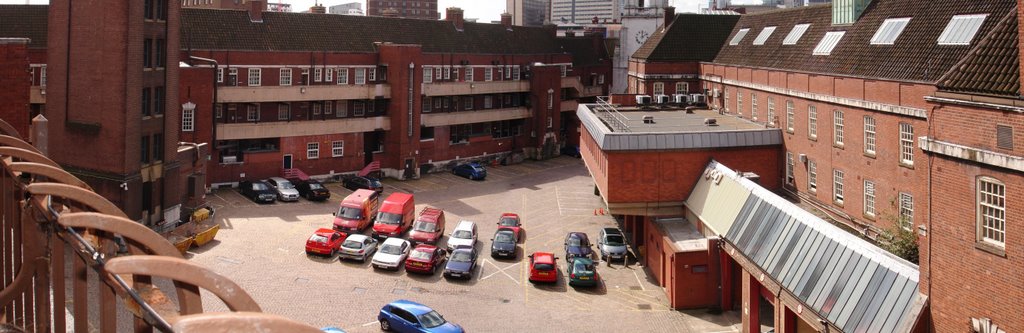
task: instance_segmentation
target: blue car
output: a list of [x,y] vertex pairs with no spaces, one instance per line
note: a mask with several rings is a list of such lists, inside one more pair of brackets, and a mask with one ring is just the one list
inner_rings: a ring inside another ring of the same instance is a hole
[[593,251],[587,235],[582,232],[571,232],[567,234],[564,245],[565,245],[566,259],[567,263],[571,264],[574,258],[580,257],[585,258],[591,258]]
[[459,165],[452,169],[452,173],[455,175],[467,178],[471,180],[482,180],[486,178],[487,172],[485,168],[481,164],[474,162]]
[[382,307],[378,316],[378,320],[383,331],[408,332],[464,332],[461,326],[446,321],[440,314],[428,307],[422,304],[407,300],[396,300]]
[[469,248],[457,248],[450,255],[446,264],[443,274],[445,278],[461,278],[470,279],[475,268],[477,256],[475,249]]

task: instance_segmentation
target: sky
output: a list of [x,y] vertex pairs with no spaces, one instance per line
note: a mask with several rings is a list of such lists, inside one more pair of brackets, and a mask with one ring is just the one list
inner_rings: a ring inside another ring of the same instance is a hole
[[[505,12],[505,0],[440,0],[438,5],[442,18],[444,15],[444,8],[455,6],[464,9],[464,17],[469,18],[477,18],[481,22],[499,21],[501,13]],[[327,7],[340,4],[352,2],[362,2],[364,12],[366,0],[270,0],[272,3],[277,2],[290,3],[294,11],[298,12],[306,10],[313,5],[315,1]],[[670,3],[677,8],[677,12],[695,12],[699,3],[707,1],[705,0],[670,0]],[[50,0],[0,0],[0,4],[25,4],[26,2],[32,4],[46,4]],[[747,2],[755,0],[747,0]]]

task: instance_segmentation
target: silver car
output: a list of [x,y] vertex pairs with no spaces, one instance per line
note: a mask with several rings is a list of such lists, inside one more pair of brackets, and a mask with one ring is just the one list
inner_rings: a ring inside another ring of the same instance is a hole
[[370,256],[376,252],[378,241],[365,235],[359,234],[352,234],[347,237],[340,247],[339,258],[344,259],[354,259],[364,263]]
[[627,248],[624,236],[621,231],[616,228],[603,228],[600,232],[598,241],[598,245],[602,260],[608,261],[617,260],[626,260]]
[[271,177],[265,181],[277,192],[278,200],[283,201],[298,201],[300,196],[298,191],[293,184],[289,181],[283,178],[279,177]]

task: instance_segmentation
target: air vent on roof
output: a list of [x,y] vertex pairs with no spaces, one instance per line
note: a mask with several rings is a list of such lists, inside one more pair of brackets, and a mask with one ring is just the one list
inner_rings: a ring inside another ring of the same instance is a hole
[[653,124],[655,123],[654,118],[652,115],[644,115],[642,118],[644,124]]
[[784,40],[782,45],[795,45],[806,31],[807,31],[811,24],[799,24],[795,25]]
[[718,126],[716,118],[705,118],[704,123],[707,126]]
[[892,45],[902,32],[912,18],[891,18],[884,21],[871,39],[870,44],[875,45]]
[[743,28],[745,29],[740,29],[734,36],[732,40],[730,41],[729,45],[733,45],[734,46],[739,44],[740,42],[745,36],[749,31],[749,28]]
[[753,45],[764,45],[766,41],[772,34],[776,29],[775,25],[774,26],[766,27],[762,29],[762,30],[753,42]]
[[980,28],[988,14],[980,14],[976,15],[954,15],[940,36],[937,41],[939,45],[969,45],[971,41]]
[[831,32],[827,32],[826,34],[818,44],[813,51],[813,55],[830,55],[831,51],[835,48],[844,35],[846,31],[833,31]]

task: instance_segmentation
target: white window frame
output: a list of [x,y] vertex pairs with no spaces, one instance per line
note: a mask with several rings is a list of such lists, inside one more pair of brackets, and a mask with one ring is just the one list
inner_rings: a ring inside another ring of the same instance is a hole
[[333,112],[334,101],[325,101],[324,104],[324,114],[327,115],[332,114]]
[[914,208],[913,197],[910,193],[903,192],[898,193],[898,219],[899,217],[898,223],[906,230],[910,230],[914,223]]
[[868,115],[864,117],[864,153],[873,156],[877,153],[876,150],[877,149],[876,144],[876,122],[874,117]]
[[843,147],[844,145],[844,132],[845,128],[844,119],[844,111],[837,109],[833,111],[833,121],[834,125],[833,138],[833,142],[836,146]]
[[876,186],[874,182],[870,180],[865,179],[863,192],[864,198],[864,215],[871,217],[876,217],[876,209],[875,205],[876,195]]
[[247,80],[248,86],[261,86],[261,68],[248,68],[248,75]]
[[724,88],[723,91],[724,103],[724,109],[726,113],[730,113],[729,105],[730,107],[730,100],[729,96],[730,96],[728,88]]
[[768,27],[764,27],[752,43],[755,45],[764,45],[766,41],[773,33],[777,27],[775,26],[770,26]]
[[736,101],[737,113],[742,116],[743,104],[743,93],[738,88],[737,90],[736,97]]
[[260,104],[254,103],[252,104],[247,104],[246,109],[246,120],[250,122],[260,121]]
[[195,128],[195,109],[193,108],[191,109],[183,109],[182,118],[182,123],[181,132],[193,132]]
[[776,126],[775,113],[775,105],[773,96],[768,96],[767,99],[767,123],[771,126]]
[[512,67],[513,70],[512,75],[512,79],[515,80],[520,80],[521,78],[521,70],[519,65],[516,65]]
[[468,82],[474,82],[474,68],[470,66],[466,66],[465,71],[465,81]]
[[751,95],[751,119],[755,121],[757,121],[759,116],[758,111],[757,94],[752,92]]
[[809,138],[813,139],[817,139],[817,113],[816,106],[812,104],[808,106],[808,134]]
[[1006,188],[1004,183],[994,178],[982,176],[977,179],[977,241],[1001,247],[1005,247],[1006,237]]
[[484,69],[484,81],[489,82],[493,81],[493,68],[491,67],[487,67],[485,68]]
[[423,69],[423,82],[426,83],[432,83],[433,81],[433,68],[424,66]]
[[808,159],[808,190],[813,193],[816,193],[817,187],[817,172],[816,163],[813,159]]
[[899,122],[899,135],[900,157],[900,163],[909,166],[913,166],[914,162],[914,155],[913,128],[912,124],[904,122]]
[[348,113],[348,107],[349,101],[347,100],[339,100],[336,109],[336,117],[339,118],[347,117]]
[[442,80],[442,78],[443,66],[434,66],[433,68],[435,71],[435,75],[434,79],[437,80]]
[[47,67],[45,64],[40,66],[40,87],[46,87],[47,83]]
[[902,18],[891,18],[884,20],[870,41],[870,45],[893,45],[895,41],[901,34],[911,19],[910,17],[906,17]]
[[336,141],[332,141],[332,157],[343,157],[344,155],[344,140],[334,140]]
[[474,104],[474,98],[471,96],[464,96],[462,99],[463,106],[464,110],[473,110]]
[[838,169],[834,169],[833,178],[833,201],[839,204],[843,204],[845,198],[844,191],[844,182],[845,172]]
[[310,104],[312,104],[312,115],[316,116],[321,114],[322,111],[322,107],[320,103],[314,102]]
[[510,65],[506,65],[504,69],[504,78],[507,80],[512,78],[512,66]]
[[[675,94],[688,94],[688,82],[676,82],[675,87]],[[599,84],[603,84],[603,74],[599,80]]]
[[307,145],[307,149],[306,153],[307,159],[312,160],[319,159],[319,142],[308,142]]
[[795,126],[794,128],[795,118],[795,103],[791,100],[786,100],[786,111],[787,113],[786,118],[786,128],[789,133],[795,132]]
[[937,40],[937,45],[969,45],[980,29],[989,14],[976,14],[974,15],[956,15],[952,17]]
[[733,37],[730,41],[729,44],[731,46],[735,46],[739,44],[749,31],[751,29],[747,28],[743,28],[738,31]]
[[291,119],[290,104],[284,103],[280,103],[278,109],[278,120],[287,120]]
[[280,86],[291,86],[292,84],[292,70],[289,68],[282,68],[280,69],[279,78],[280,82],[279,83]]
[[333,68],[325,68],[324,81],[325,82],[333,82]]
[[218,68],[216,72],[217,82],[218,83],[223,83],[225,75],[224,74],[224,68]]
[[459,74],[459,67],[452,67],[452,76],[453,80],[458,81],[460,81],[461,80]]
[[783,40],[782,45],[794,45],[798,43],[800,39],[810,26],[810,24],[796,24],[793,28],[789,33],[785,39]]
[[314,68],[314,82],[322,82],[323,80],[323,69],[318,67],[316,68]]
[[554,99],[553,98],[553,91],[549,91],[551,90],[549,89],[547,101],[547,108],[550,109],[548,110],[553,109],[553,103]]
[[355,84],[358,85],[365,85],[366,83],[366,68],[356,68],[355,71]]
[[233,77],[234,79],[234,85],[237,86],[239,82],[238,81],[238,72],[237,68],[229,68],[228,71],[228,76],[229,78]]
[[353,116],[360,117],[365,116],[366,102],[362,101],[356,101],[354,102],[353,111]]
[[789,185],[795,185],[795,162],[793,153],[786,151],[786,184]]
[[820,41],[815,48],[812,53],[812,55],[830,55],[834,49],[842,39],[845,34],[845,31],[831,31],[826,33],[824,37]]
[[368,78],[367,78],[369,82],[376,82],[377,80],[377,68],[375,67],[371,68],[368,68],[367,73],[368,71]]
[[339,68],[338,71],[337,80],[337,84],[342,85],[348,85],[349,83],[348,76],[349,72],[349,68]]
[[547,118],[547,128],[553,128],[553,117],[549,116]]
[[489,109],[493,107],[493,97],[489,95],[485,95],[487,96],[484,96],[484,100],[483,105],[484,109]]
[[652,91],[653,95],[657,96],[658,95],[664,95],[664,83],[662,82],[654,82],[652,85]]
[[451,67],[449,66],[443,66],[443,79],[446,80],[450,80],[451,78]]
[[567,74],[568,70],[567,65],[560,65],[560,76],[564,78],[565,77],[567,77]]

